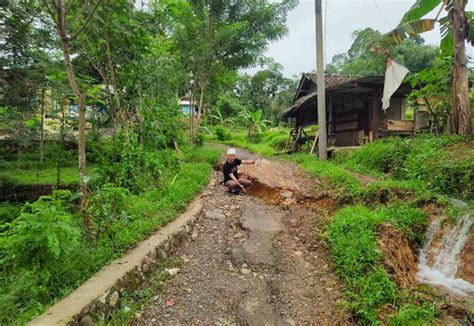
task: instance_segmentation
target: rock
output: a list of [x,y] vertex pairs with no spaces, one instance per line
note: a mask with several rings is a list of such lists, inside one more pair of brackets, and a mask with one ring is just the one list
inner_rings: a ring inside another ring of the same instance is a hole
[[87,315],[83,317],[82,317],[79,324],[81,325],[79,326],[94,326],[94,323],[91,317],[89,316],[91,315]]
[[167,253],[162,249],[157,249],[157,258],[161,260],[166,260],[168,257]]
[[295,218],[290,218],[288,222],[288,223],[290,227],[294,227],[298,226],[298,220]]
[[118,291],[114,291],[110,296],[108,302],[109,300],[109,304],[113,307],[117,307],[117,306],[119,302],[120,296],[119,298],[119,293]]
[[241,268],[240,272],[245,275],[249,275],[251,272],[251,270],[246,268]]
[[210,211],[206,211],[205,214],[204,214],[207,219],[216,220],[223,219],[225,216],[223,211],[219,209],[214,209]]
[[280,193],[280,197],[281,196],[288,199],[288,198],[292,198],[293,197],[293,193],[290,191],[286,190],[282,190]]
[[193,232],[191,235],[191,238],[193,241],[197,239],[198,235],[198,233],[197,232]]
[[297,256],[301,256],[304,254],[300,251],[296,251],[293,253]]
[[245,254],[244,250],[240,247],[233,247],[231,251],[231,259],[234,265],[239,265],[244,264],[245,260]]
[[173,276],[177,274],[180,270],[180,268],[173,268],[169,269],[165,269],[165,270],[169,275]]

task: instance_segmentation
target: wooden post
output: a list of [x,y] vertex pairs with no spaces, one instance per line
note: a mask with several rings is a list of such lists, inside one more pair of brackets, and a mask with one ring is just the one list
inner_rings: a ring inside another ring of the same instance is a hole
[[310,154],[313,154],[314,152],[315,147],[317,142],[318,142],[319,131],[317,131],[312,145],[310,150]]
[[380,97],[375,89],[374,91],[373,89],[372,96],[372,116],[371,114],[372,119],[371,128],[373,140],[378,138],[379,120],[379,117],[378,112],[381,106],[380,103]]

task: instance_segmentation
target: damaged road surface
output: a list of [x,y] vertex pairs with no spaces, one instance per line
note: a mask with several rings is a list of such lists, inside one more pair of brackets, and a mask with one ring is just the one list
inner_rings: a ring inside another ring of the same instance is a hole
[[203,195],[204,208],[192,234],[190,242],[186,244],[176,253],[183,263],[178,273],[164,284],[163,291],[156,294],[143,311],[138,314],[132,323],[137,325],[182,324],[256,325],[351,325],[350,314],[343,309],[340,303],[344,300],[338,279],[334,274],[326,246],[317,240],[317,226],[327,218],[334,206],[325,198],[318,197],[307,177],[291,164],[277,161],[261,159],[244,151],[238,151],[241,158],[258,158],[257,165],[241,167],[241,171],[256,182],[246,195],[227,195],[221,182],[223,172],[215,171],[213,180]]

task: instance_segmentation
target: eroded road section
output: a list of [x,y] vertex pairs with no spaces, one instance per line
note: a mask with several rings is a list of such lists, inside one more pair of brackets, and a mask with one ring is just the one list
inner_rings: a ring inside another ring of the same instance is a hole
[[237,151],[240,158],[258,158],[257,164],[240,169],[256,182],[254,188],[246,195],[227,195],[221,182],[221,172],[215,170],[213,180],[204,194],[205,202],[203,212],[191,236],[192,240],[177,252],[184,264],[176,276],[165,284],[163,292],[157,293],[135,323],[142,325],[187,325],[191,324],[244,325],[351,325],[349,315],[339,304],[343,300],[338,279],[334,274],[326,246],[317,240],[317,226],[327,218],[335,204],[311,188],[314,184],[292,164],[277,161],[262,159],[243,151]]

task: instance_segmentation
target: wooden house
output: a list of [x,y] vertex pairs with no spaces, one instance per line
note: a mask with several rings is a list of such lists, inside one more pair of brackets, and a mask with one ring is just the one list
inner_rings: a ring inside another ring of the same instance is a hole
[[[384,76],[366,76],[368,77],[336,75],[327,74],[325,78],[326,96],[326,113],[328,140],[328,146],[357,146],[373,139],[395,134],[400,135],[413,135],[416,117],[411,120],[406,120],[406,105],[405,98],[411,91],[411,85],[403,83],[390,99],[390,107],[383,111],[381,99],[383,94]],[[311,73],[304,73],[301,79],[291,107],[284,112],[283,119],[295,123],[295,129],[302,129],[311,125],[318,124],[317,107],[317,88],[316,75]],[[423,127],[417,124],[417,128]]]

